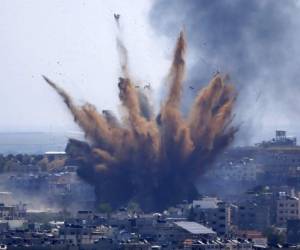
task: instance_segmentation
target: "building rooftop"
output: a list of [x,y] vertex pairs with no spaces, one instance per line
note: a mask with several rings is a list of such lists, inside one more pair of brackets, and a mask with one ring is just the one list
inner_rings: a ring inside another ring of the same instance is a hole
[[46,150],[45,155],[66,155],[66,152],[64,151],[47,151]]
[[212,197],[206,197],[199,200],[194,200],[193,203],[193,207],[198,207],[202,209],[207,209],[218,208],[218,203],[221,201],[216,198]]
[[178,226],[192,234],[217,234],[213,230],[204,226],[200,224],[195,222],[185,221],[181,221],[179,222],[174,222],[174,224]]

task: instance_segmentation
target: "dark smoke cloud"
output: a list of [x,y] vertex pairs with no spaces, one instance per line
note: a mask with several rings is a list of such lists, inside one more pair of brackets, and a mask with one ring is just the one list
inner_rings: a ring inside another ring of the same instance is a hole
[[[293,0],[282,1],[264,0],[254,0],[248,1],[239,0],[157,0],[153,6],[149,20],[160,34],[173,37],[177,32],[179,27],[185,27],[192,51],[189,56],[194,59],[195,63],[190,69],[188,83],[193,86],[201,86],[207,81],[209,76],[206,72],[213,74],[218,71],[229,73],[240,92],[236,111],[239,122],[243,122],[239,135],[240,143],[244,139],[258,139],[265,132],[263,126],[269,125],[273,130],[276,125],[294,130],[293,123],[300,122],[299,118],[295,120],[295,116],[299,113],[298,96],[300,89],[299,81],[300,73],[300,35],[299,30],[300,24],[299,1]],[[194,94],[191,90],[190,95],[184,97],[189,97]],[[186,101],[188,107],[190,102]]]
[[177,40],[170,71],[166,80],[168,87],[168,93],[157,117],[153,113],[147,95],[134,84],[129,71],[127,51],[120,36],[117,40],[122,75],[119,79],[119,96],[123,109],[122,116],[120,120],[109,111],[98,112],[92,104],[87,103],[82,106],[76,105],[68,93],[48,78],[44,78],[63,100],[79,126],[84,131],[87,141],[70,140],[66,149],[70,161],[80,166],[78,174],[89,183],[95,186],[98,202],[108,202],[115,208],[131,201],[138,202],[144,210],[160,210],[183,200],[195,198],[197,194],[194,184],[198,176],[204,173],[211,162],[233,139],[237,129],[231,124],[233,107],[236,97],[236,93],[232,85],[228,83],[228,79],[219,74],[214,76],[207,86],[198,92],[188,115],[183,117],[181,110],[182,88],[185,77],[185,68],[186,40],[182,31]]

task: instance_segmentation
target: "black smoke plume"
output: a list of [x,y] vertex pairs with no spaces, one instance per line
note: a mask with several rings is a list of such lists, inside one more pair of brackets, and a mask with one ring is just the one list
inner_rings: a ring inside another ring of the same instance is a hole
[[[239,120],[237,122],[243,122],[235,141],[243,144],[253,143],[271,136],[274,130],[279,128],[293,130],[299,136],[297,124],[299,123],[299,107],[297,95],[300,91],[299,79],[300,75],[299,67],[300,63],[300,35],[299,31],[300,23],[300,5],[298,0],[277,1],[269,0],[173,0],[155,0],[151,10],[150,18],[152,25],[159,35],[171,37],[176,36],[179,27],[184,25],[189,41],[191,59],[193,63],[188,73],[187,86],[194,86],[199,87],[206,83],[211,75],[218,71],[228,73],[233,77],[233,81],[239,94],[235,111]],[[194,91],[186,91],[185,100],[188,109],[188,101],[194,95]]]

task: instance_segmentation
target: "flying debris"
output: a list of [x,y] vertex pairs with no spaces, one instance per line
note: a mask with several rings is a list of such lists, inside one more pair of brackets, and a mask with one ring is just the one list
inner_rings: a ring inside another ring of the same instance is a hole
[[[137,89],[128,69],[127,49],[119,37],[117,42],[121,65],[121,76],[118,83],[120,100],[124,111],[120,120],[112,111],[105,110],[99,113],[94,105],[88,103],[78,107],[68,93],[48,78],[44,77],[47,82],[62,98],[77,123],[85,134],[86,142],[70,139],[66,149],[69,158],[68,163],[78,165],[78,175],[86,181],[95,187],[97,202],[109,203],[114,209],[136,201],[144,211],[158,211],[184,200],[194,199],[198,194],[194,185],[195,180],[206,171],[218,153],[224,149],[232,140],[237,130],[231,123],[233,118],[232,111],[236,96],[234,88],[219,74],[214,76],[210,83],[198,93],[189,113],[184,117],[181,112],[181,105],[182,87],[185,77],[185,64],[186,40],[182,31],[177,41],[170,71],[166,80],[169,88],[168,93],[157,115],[154,114],[151,103],[147,96],[141,91],[145,89]],[[145,88],[150,88],[150,84],[146,84]]]
[[116,21],[119,21],[120,15],[121,14],[118,14],[114,13],[114,17]]
[[150,90],[151,88],[151,87],[150,83],[149,83],[145,85],[144,88],[145,89],[146,89]]
[[261,97],[262,93],[260,90],[257,94],[256,98],[256,102],[258,102]]
[[218,70],[214,72],[213,75],[214,77],[220,74],[219,70]]
[[119,30],[120,28],[120,23],[119,18],[120,20],[120,14],[118,14],[114,13],[114,18],[116,22],[116,24],[118,28]]

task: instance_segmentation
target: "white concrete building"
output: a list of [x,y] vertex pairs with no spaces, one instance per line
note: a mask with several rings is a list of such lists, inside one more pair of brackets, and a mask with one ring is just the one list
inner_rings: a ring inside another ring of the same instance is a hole
[[300,201],[298,197],[294,196],[288,195],[284,192],[280,192],[279,195],[277,202],[276,222],[279,225],[285,226],[287,221],[287,220],[294,219],[299,219],[300,217],[300,212],[299,214],[300,208]]

